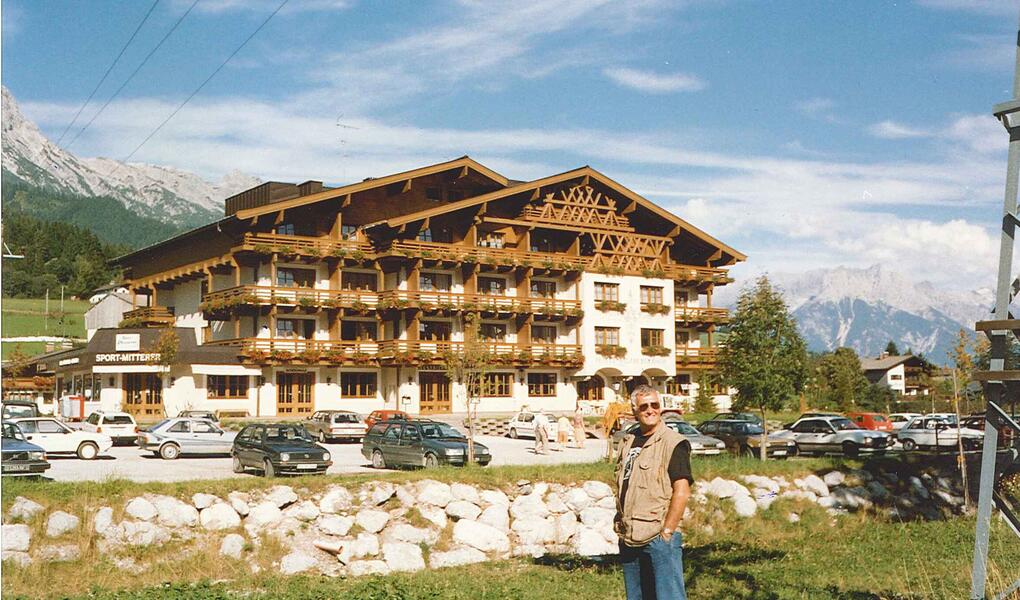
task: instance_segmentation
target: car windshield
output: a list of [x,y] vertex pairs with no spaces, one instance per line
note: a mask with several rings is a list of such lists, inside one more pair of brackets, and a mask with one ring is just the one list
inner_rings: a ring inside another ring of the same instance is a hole
[[357,414],[350,413],[342,413],[338,414],[333,414],[333,423],[358,423],[360,420]]
[[453,427],[444,423],[428,423],[420,425],[423,437],[435,439],[448,438],[454,438],[463,439],[464,435]]
[[12,423],[4,423],[2,427],[3,431],[2,435],[4,438],[24,440],[24,437],[20,430],[17,426]]
[[282,425],[276,425],[272,426],[267,426],[265,430],[265,437],[266,441],[287,441],[298,440],[311,441],[311,438],[303,428],[294,426]]
[[7,418],[14,418],[31,417],[35,416],[35,412],[32,407],[24,405],[5,405],[3,409],[4,417]]
[[123,425],[130,425],[134,424],[132,418],[128,415],[108,415],[104,417],[104,424]]
[[861,429],[849,419],[841,418],[839,419],[833,419],[830,423],[836,431],[852,430]]
[[744,428],[744,433],[750,435],[760,435],[765,431],[762,427],[756,424],[749,424]]
[[880,415],[872,415],[872,420],[877,423],[880,423],[888,421],[887,420],[884,416]]
[[669,422],[669,426],[680,433],[686,435],[700,435],[700,432],[688,423],[684,422],[673,421]]

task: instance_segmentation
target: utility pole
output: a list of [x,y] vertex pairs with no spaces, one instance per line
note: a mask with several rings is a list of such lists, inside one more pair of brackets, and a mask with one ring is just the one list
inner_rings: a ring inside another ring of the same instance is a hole
[[61,329],[60,333],[62,337],[66,337],[66,329],[64,320],[65,316],[64,309],[64,292],[65,286],[61,284],[60,310],[60,317]]
[[46,289],[45,297],[44,314],[45,312],[44,321],[44,331],[48,332],[49,303],[49,288]]

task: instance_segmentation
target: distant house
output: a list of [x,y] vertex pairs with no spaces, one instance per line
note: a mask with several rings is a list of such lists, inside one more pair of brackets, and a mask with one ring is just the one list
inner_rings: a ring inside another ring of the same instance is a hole
[[[97,330],[107,328],[117,328],[124,318],[125,313],[136,308],[133,304],[130,293],[122,293],[115,291],[108,293],[92,305],[86,313],[84,317],[87,334],[87,340],[91,340]],[[141,297],[142,303],[146,302],[146,297]]]
[[122,284],[112,283],[95,290],[89,297],[90,304],[95,305],[109,295],[116,293],[116,294],[129,295],[130,293],[127,287]]
[[918,357],[911,355],[890,355],[883,353],[879,358],[861,358],[861,365],[867,379],[872,383],[884,384],[899,394],[908,396],[929,395],[930,388],[922,384],[920,377],[924,371],[924,362]]

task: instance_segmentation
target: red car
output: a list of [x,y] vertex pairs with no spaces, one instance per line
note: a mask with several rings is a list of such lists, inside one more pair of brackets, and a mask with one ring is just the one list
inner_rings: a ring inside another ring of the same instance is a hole
[[886,416],[880,413],[864,412],[850,412],[845,416],[861,428],[876,431],[893,432],[893,424]]
[[390,420],[410,420],[410,416],[406,412],[398,410],[378,410],[372,412],[365,420],[366,426],[370,429],[376,422]]

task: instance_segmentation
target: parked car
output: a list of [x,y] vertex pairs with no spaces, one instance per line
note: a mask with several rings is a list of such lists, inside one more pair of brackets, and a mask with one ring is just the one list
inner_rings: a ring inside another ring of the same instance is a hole
[[884,415],[880,413],[870,412],[849,412],[846,416],[861,428],[876,431],[880,431],[889,432],[893,431],[892,422]]
[[41,416],[38,406],[34,401],[26,400],[11,399],[3,401],[0,411],[0,417],[4,420],[20,418],[28,418]]
[[96,433],[103,433],[110,436],[115,444],[122,442],[133,443],[137,437],[138,429],[134,417],[128,413],[122,412],[111,412],[97,411],[89,415],[82,423],[81,430]]
[[24,435],[17,425],[11,422],[3,422],[2,427],[2,438],[0,442],[0,473],[4,476],[36,476],[45,472],[51,465],[47,460],[43,448],[26,440]]
[[233,446],[234,435],[225,431],[212,422],[206,419],[174,417],[176,418],[166,419],[138,433],[136,437],[136,443],[141,450],[150,452],[167,460],[173,460],[184,454],[230,454]]
[[219,419],[217,415],[214,411],[202,410],[185,410],[178,413],[177,417],[188,418],[205,419],[219,424]]
[[[425,467],[434,467],[444,464],[461,466],[467,463],[467,439],[462,433],[446,423],[423,420],[412,421],[387,421],[376,423],[368,432],[363,440],[362,455],[371,461],[374,468],[380,468],[410,466]],[[474,442],[475,461],[482,466],[488,465],[492,458],[487,446]]]
[[299,425],[283,424],[254,424],[246,427],[235,437],[231,452],[234,473],[242,473],[251,468],[261,471],[267,478],[283,474],[324,474],[332,463],[330,453],[324,448],[315,443],[306,430]]
[[306,430],[321,443],[337,439],[345,440],[362,441],[368,428],[358,414],[350,411],[336,410],[314,412],[303,424]]
[[914,418],[924,416],[919,413],[891,413],[888,418],[892,425],[893,431],[897,431],[907,424]]
[[398,410],[376,410],[369,414],[369,415],[365,420],[366,429],[370,429],[376,422],[391,420],[410,420],[410,416],[406,412]]
[[943,419],[953,425],[957,425],[957,415],[954,413],[930,413],[923,416],[927,417]]
[[839,413],[823,411],[817,411],[815,412],[806,412],[801,414],[795,421],[783,424],[781,428],[784,429],[789,429],[797,422],[802,419],[826,417],[842,417],[843,415]]
[[824,416],[797,420],[789,429],[777,432],[777,437],[789,439],[795,442],[799,453],[819,455],[834,452],[853,457],[863,453],[884,453],[893,440],[887,433],[862,429],[845,417],[837,416]]
[[916,417],[897,432],[897,436],[905,451],[912,451],[918,449],[928,449],[933,450],[957,448],[961,439],[965,450],[972,450],[981,447],[984,435],[982,430],[959,427],[944,418],[925,415],[921,417]]
[[100,454],[108,451],[113,444],[112,439],[106,434],[71,429],[55,419],[47,417],[12,419],[25,435],[26,440],[43,448],[47,454],[74,454],[84,460],[93,460]]
[[[724,451],[725,445],[722,440],[706,435],[690,424],[685,421],[673,419],[664,420],[666,426],[685,436],[691,444],[691,455],[719,455]],[[622,425],[622,428],[612,435],[612,456],[616,456],[625,436],[637,432],[639,427],[638,423],[631,421]]]
[[731,420],[746,421],[756,423],[762,426],[762,420],[760,416],[752,413],[742,412],[724,412],[722,413],[718,413],[708,420]]
[[[980,431],[984,433],[987,424],[986,417],[983,413],[979,414],[972,414],[961,419],[961,427]],[[999,431],[997,446],[1002,449],[1007,449],[1013,447],[1013,441],[1016,436],[1015,431],[1011,428],[1004,428]],[[982,446],[984,439],[982,436]]]
[[[513,416],[507,425],[509,438],[516,439],[522,437],[535,438],[535,425],[534,420],[537,413],[529,411],[522,411]],[[555,441],[556,439],[558,430],[557,419],[549,414],[545,414],[548,423],[547,432],[549,439]],[[569,439],[572,439],[572,431],[569,431]]]
[[[761,457],[761,436],[764,430],[762,426],[752,422],[731,420],[710,420],[700,424],[698,428],[702,433],[713,436],[723,441],[726,449],[735,455]],[[779,431],[769,432],[767,456],[774,458],[785,458],[796,454],[797,447],[795,442],[781,435]]]

